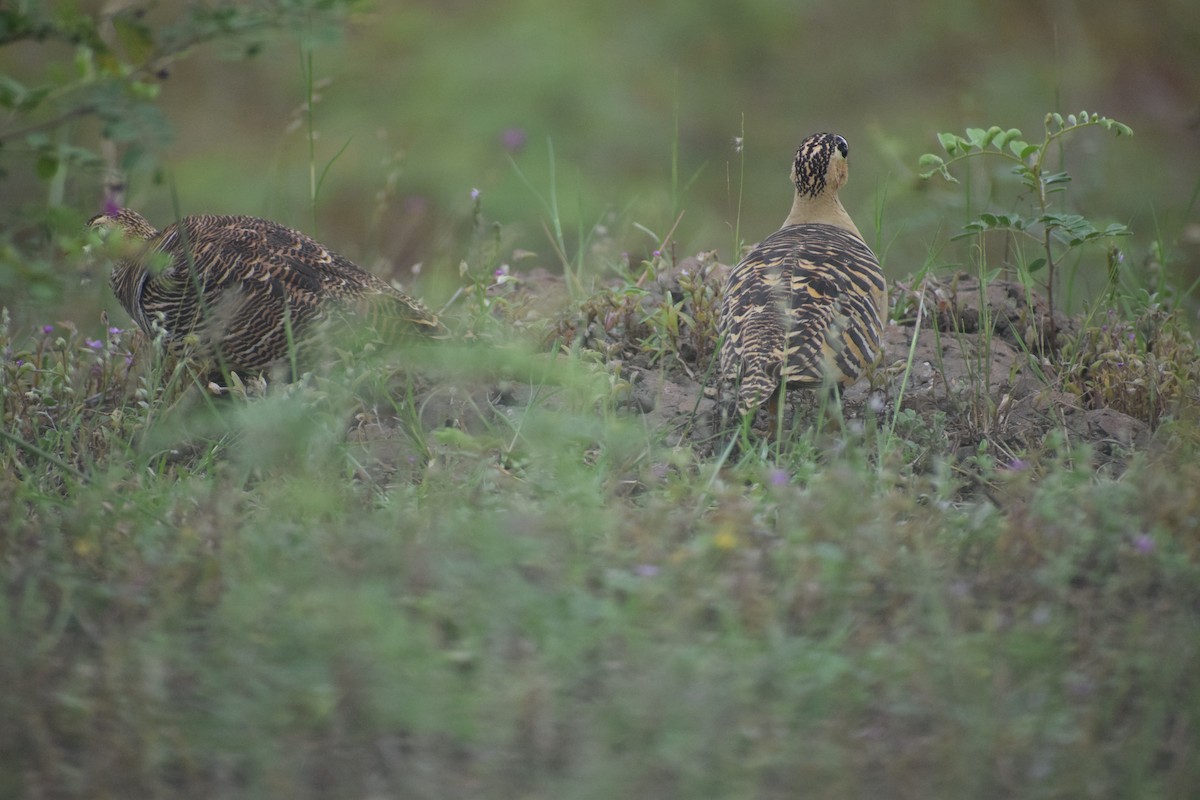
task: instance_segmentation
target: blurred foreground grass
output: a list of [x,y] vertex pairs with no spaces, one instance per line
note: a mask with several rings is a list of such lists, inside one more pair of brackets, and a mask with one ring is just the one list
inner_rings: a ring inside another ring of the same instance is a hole
[[[1058,429],[1008,462],[982,446],[964,461],[936,421],[907,414],[821,433],[809,429],[721,464],[700,441],[669,446],[641,415],[621,410],[611,368],[582,350],[524,354],[511,343],[527,334],[492,320],[473,345],[404,353],[240,399],[163,388],[173,369],[115,328],[102,342],[62,327],[6,339],[0,516],[0,686],[0,794],[6,796],[445,797],[1189,797],[1200,776],[1195,758],[1200,702],[1200,442],[1193,408],[1161,421],[1152,443],[1120,472],[1098,468],[1097,451]],[[439,396],[458,391],[460,409],[491,409],[442,428]]]

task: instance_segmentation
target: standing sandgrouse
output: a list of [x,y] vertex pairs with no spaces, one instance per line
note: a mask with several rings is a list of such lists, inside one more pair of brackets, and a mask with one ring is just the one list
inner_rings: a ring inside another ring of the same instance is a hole
[[265,219],[245,216],[190,215],[160,231],[135,211],[125,209],[91,218],[89,226],[119,230],[129,250],[117,259],[109,280],[118,300],[142,330],[153,337],[161,329],[169,346],[179,347],[189,341],[226,371],[258,372],[286,363],[290,342],[301,342],[314,326],[336,311],[385,333],[414,331],[434,335],[444,333],[439,320],[420,303],[302,233]]
[[840,135],[821,133],[808,137],[797,150],[791,176],[796,189],[792,209],[781,229],[765,239],[731,270],[726,283],[718,325],[723,340],[719,360],[721,381],[736,385],[736,409],[741,414],[751,413],[769,399],[775,400],[786,387],[816,388],[828,381],[841,386],[851,386],[881,353],[883,321],[887,306],[886,285],[878,262],[839,200],[837,192],[848,178],[848,143]]

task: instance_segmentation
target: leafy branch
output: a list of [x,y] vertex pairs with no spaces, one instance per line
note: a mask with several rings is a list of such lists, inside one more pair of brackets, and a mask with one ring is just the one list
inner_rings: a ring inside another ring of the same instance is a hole
[[[154,154],[171,139],[171,125],[156,103],[174,65],[202,47],[217,46],[233,57],[251,58],[259,54],[274,35],[294,33],[306,39],[335,33],[360,0],[212,0],[165,4],[153,15],[146,12],[156,4],[141,2],[104,5],[28,0],[13,4],[0,1],[0,50],[19,44],[28,69],[0,75],[0,186],[10,171],[30,172],[47,187],[46,204],[27,203],[0,213],[0,295],[21,291],[49,299],[61,292],[61,270],[55,266],[57,233],[71,238],[79,228],[78,215],[71,213],[68,190],[80,184],[85,192],[105,174],[106,201],[119,202],[124,171],[153,164]],[[38,231],[42,235],[15,240],[17,230]],[[73,171],[88,175],[82,184],[67,181]],[[95,211],[95,198],[82,204]],[[93,119],[98,126],[78,124]]]
[[1023,266],[1031,273],[1045,268],[1047,298],[1050,308],[1048,347],[1052,350],[1056,347],[1057,332],[1054,317],[1054,276],[1056,267],[1070,251],[1089,242],[1129,234],[1129,229],[1120,223],[1099,227],[1082,216],[1051,210],[1053,195],[1064,192],[1071,179],[1066,171],[1050,171],[1045,163],[1053,145],[1075,131],[1089,127],[1102,127],[1120,137],[1134,134],[1129,126],[1098,114],[1082,111],[1077,114],[1050,113],[1045,116],[1043,140],[1037,144],[1026,141],[1021,131],[1015,128],[967,128],[965,137],[952,133],[938,133],[937,138],[949,159],[933,152],[920,156],[921,177],[927,179],[936,174],[951,182],[958,182],[949,168],[967,160],[982,157],[998,158],[1011,164],[1011,170],[1034,199],[1034,215],[982,213],[967,223],[957,238],[999,231],[1036,241],[1044,253]]

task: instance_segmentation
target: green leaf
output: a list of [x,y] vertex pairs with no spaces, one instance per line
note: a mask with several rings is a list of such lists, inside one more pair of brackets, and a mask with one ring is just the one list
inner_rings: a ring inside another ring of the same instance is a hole
[[139,64],[143,63],[151,57],[154,51],[154,42],[153,37],[148,27],[138,19],[123,14],[119,14],[113,17],[112,22],[117,40],[125,51],[132,62]]
[[998,137],[1002,137],[1004,133],[1003,129],[998,126],[992,126],[987,131],[984,137],[985,145],[989,145],[993,144],[997,141]]
[[986,142],[987,131],[981,128],[966,128],[967,139],[971,146],[981,149],[985,148]]
[[1032,273],[1044,268],[1047,262],[1046,258],[1040,257],[1028,263],[1027,270]]
[[39,178],[46,180],[53,178],[57,172],[59,167],[59,160],[53,153],[44,153],[39,155],[36,161],[36,173]]
[[1030,144],[1026,144],[1024,146],[1018,155],[1023,160],[1027,159],[1039,151],[1040,147],[1038,145]]
[[1078,125],[1077,120],[1075,114],[1069,114],[1066,119],[1069,126],[1074,127]]
[[948,154],[953,155],[958,147],[958,137],[951,133],[938,133],[937,136],[939,143],[941,144]]
[[1029,147],[1028,143],[1018,138],[1014,138],[1009,141],[1008,147],[1011,151],[1020,158],[1025,158],[1022,154],[1025,148]]
[[994,144],[999,149],[1003,149],[1008,146],[1011,141],[1018,138],[1022,135],[1019,129],[1012,128],[1007,131],[1003,132],[997,139]]
[[9,108],[15,107],[21,100],[27,92],[26,88],[20,83],[9,76],[0,74],[0,107]]
[[943,178],[950,182],[958,182],[949,172],[943,158],[935,154],[927,153],[920,157],[919,161],[920,175],[921,179],[928,179],[936,173],[940,174]]

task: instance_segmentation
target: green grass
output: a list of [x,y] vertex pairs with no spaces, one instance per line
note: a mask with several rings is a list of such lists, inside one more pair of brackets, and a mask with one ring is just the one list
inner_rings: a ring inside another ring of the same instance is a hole
[[[686,349],[714,298],[702,274],[685,287],[686,303],[620,282],[536,320],[518,286],[473,268],[490,287],[470,286],[452,312],[472,344],[396,354],[249,397],[199,400],[199,388],[160,389],[176,372],[125,331],[94,343],[67,327],[29,333],[5,329],[0,552],[5,590],[0,595],[0,793],[9,796],[449,797],[796,796],[983,797],[1186,797],[1200,779],[1195,755],[1200,714],[1200,472],[1196,420],[1184,405],[1156,417],[1153,443],[1118,472],[1097,470],[1093,447],[1056,428],[1012,462],[985,437],[966,460],[945,431],[955,416],[896,410],[877,422],[816,426],[721,454],[724,439],[671,438],[626,408],[628,362],[701,374],[712,353]],[[1115,392],[1109,372],[1093,390]]]

